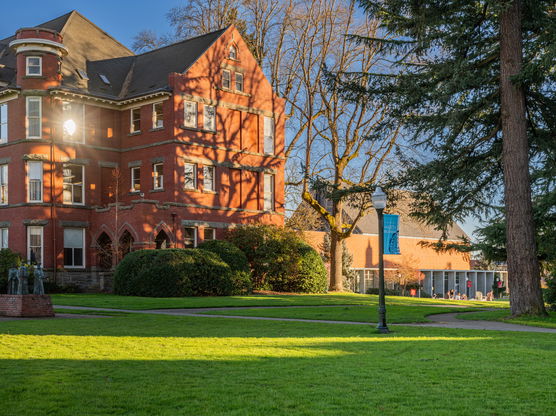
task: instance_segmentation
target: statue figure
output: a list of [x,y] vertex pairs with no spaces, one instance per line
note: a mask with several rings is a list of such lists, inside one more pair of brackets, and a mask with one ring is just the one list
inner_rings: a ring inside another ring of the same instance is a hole
[[22,265],[19,269],[18,276],[18,286],[17,293],[15,294],[21,295],[25,295],[29,294],[28,279],[29,275],[28,271],[26,267]]
[[11,268],[9,269],[8,282],[8,286],[7,293],[10,294],[17,294],[18,288],[18,268]]
[[38,295],[45,295],[43,282],[45,278],[44,272],[40,264],[36,266],[34,273],[34,283],[33,294]]

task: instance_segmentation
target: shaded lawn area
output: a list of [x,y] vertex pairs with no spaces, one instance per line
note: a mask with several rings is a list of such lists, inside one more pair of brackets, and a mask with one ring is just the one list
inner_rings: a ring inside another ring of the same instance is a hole
[[[210,311],[202,312],[203,315],[221,315],[244,316],[283,318],[306,319],[363,322],[378,322],[378,311],[377,307],[368,305],[369,306],[360,306],[300,308],[268,309],[257,308],[245,310],[234,310]],[[474,308],[457,308],[421,306],[408,306],[396,304],[391,304],[387,309],[387,322],[392,323],[409,323],[428,322],[427,315],[442,313],[474,311]]]
[[556,337],[550,334],[538,334],[399,327],[390,335],[377,335],[372,327],[344,325],[195,318],[147,315],[130,315],[106,319],[40,320],[0,322],[0,361],[2,414],[46,415],[226,415],[524,415],[553,414],[556,407],[556,360]]
[[[55,305],[97,307],[135,310],[150,309],[184,308],[223,307],[250,306],[309,306],[332,305],[376,305],[379,297],[375,295],[364,295],[349,293],[339,293],[337,294],[309,295],[263,295],[220,297],[155,298],[98,294],[58,294],[52,295],[52,300]],[[485,307],[508,307],[508,302],[455,301],[434,299],[393,296],[388,296],[387,300],[389,304],[410,305],[425,305],[429,304],[450,305],[460,305],[468,307],[478,306]]]
[[549,312],[549,317],[527,316],[523,316],[512,318],[508,310],[501,310],[497,311],[484,311],[458,316],[459,319],[472,320],[478,320],[501,321],[508,323],[551,328],[556,328],[556,312]]

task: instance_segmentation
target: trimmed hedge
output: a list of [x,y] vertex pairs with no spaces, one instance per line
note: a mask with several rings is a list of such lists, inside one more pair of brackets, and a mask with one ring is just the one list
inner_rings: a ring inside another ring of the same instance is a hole
[[201,243],[197,248],[210,251],[216,254],[235,271],[241,271],[250,274],[250,267],[246,257],[242,250],[233,244],[227,241],[217,240],[212,240]]
[[216,254],[202,249],[161,249],[159,250],[140,250],[127,254],[117,267],[114,277],[114,293],[122,295],[127,295],[157,297],[207,296],[229,296],[236,290],[233,273],[228,265]]

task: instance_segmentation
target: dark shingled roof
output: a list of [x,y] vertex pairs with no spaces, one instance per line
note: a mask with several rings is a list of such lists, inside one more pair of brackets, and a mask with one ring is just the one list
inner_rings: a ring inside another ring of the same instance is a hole
[[[222,29],[208,34],[189,39],[138,55],[128,49],[77,12],[73,11],[48,22],[36,26],[58,31],[62,34],[64,44],[69,52],[62,62],[63,87],[79,92],[102,96],[114,99],[125,99],[168,88],[168,74],[173,72],[184,73],[227,29]],[[0,40],[0,67],[0,82],[6,82],[15,87],[15,54],[8,46],[15,36]],[[80,69],[85,70],[90,80],[83,80],[76,71]],[[100,79],[100,74],[105,75],[110,82],[109,86]]]

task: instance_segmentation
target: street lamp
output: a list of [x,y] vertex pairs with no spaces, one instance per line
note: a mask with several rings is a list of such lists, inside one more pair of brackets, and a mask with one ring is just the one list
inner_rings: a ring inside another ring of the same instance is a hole
[[376,329],[381,333],[390,333],[386,323],[385,287],[384,280],[384,222],[383,211],[386,206],[387,198],[385,194],[380,187],[377,187],[375,191],[372,195],[372,202],[378,216],[379,236],[379,316],[379,321]]

